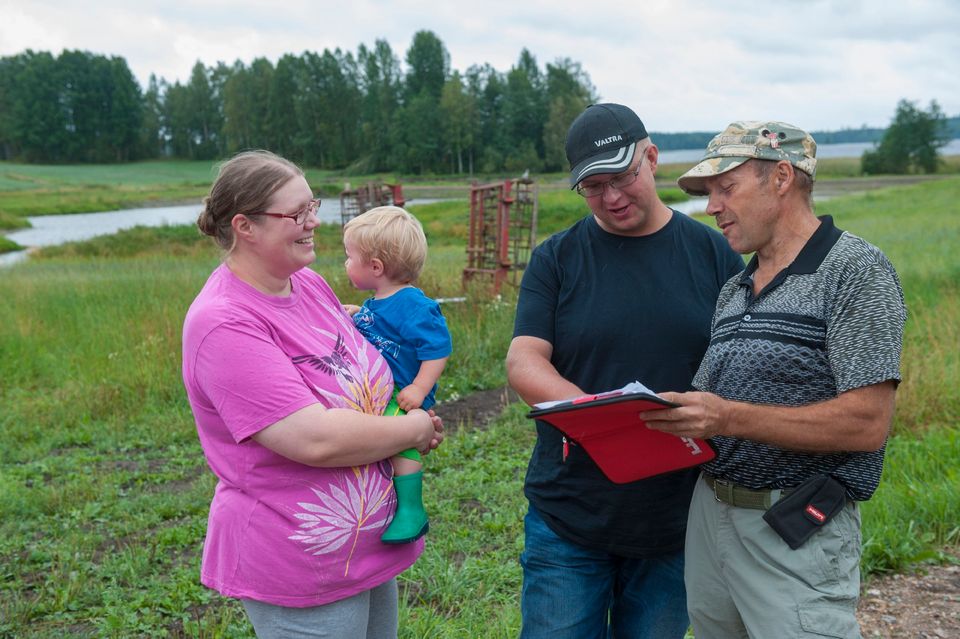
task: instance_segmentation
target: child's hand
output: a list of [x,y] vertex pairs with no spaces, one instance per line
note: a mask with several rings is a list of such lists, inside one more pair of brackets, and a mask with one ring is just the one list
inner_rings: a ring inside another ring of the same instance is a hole
[[420,407],[427,392],[412,383],[401,390],[397,395],[397,402],[401,409],[405,411],[409,411]]
[[351,304],[342,304],[343,308],[346,313],[352,317],[360,310],[360,306]]

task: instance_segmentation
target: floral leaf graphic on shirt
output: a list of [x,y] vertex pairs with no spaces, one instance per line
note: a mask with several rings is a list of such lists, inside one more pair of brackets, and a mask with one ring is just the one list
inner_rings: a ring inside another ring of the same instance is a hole
[[389,400],[393,390],[393,385],[385,382],[384,378],[378,378],[376,382],[372,382],[368,376],[364,375],[362,380],[350,385],[350,396],[353,400],[348,399],[346,407],[369,414],[382,414]]
[[287,538],[307,545],[304,551],[316,556],[329,554],[339,550],[349,543],[350,547],[345,561],[344,576],[348,576],[351,561],[361,532],[381,527],[388,513],[384,507],[390,500],[389,482],[384,482],[381,474],[371,465],[355,467],[346,472],[353,474],[353,479],[345,475],[338,484],[330,484],[326,491],[311,489],[320,502],[297,502],[304,512],[294,513],[294,517],[300,520],[299,531]]
[[[311,488],[318,501],[297,502],[302,511],[292,515],[302,522],[288,538],[304,545],[305,552],[323,557],[326,562],[344,556],[344,576],[347,576],[361,533],[382,527],[392,511],[391,507],[395,500],[388,472],[382,471],[377,463],[343,470],[343,475],[324,489]],[[386,362],[354,328],[349,316],[330,307],[330,316],[341,325],[331,330],[321,327],[313,328],[334,346],[329,361],[318,357],[314,360],[302,359],[327,374],[331,384],[311,385],[327,407],[347,408],[368,414],[381,415],[393,390],[392,377]],[[333,359],[333,354],[340,354],[338,361]]]

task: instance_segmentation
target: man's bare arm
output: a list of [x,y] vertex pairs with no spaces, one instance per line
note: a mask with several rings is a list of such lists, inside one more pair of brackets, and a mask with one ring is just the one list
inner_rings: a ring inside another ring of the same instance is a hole
[[720,435],[762,442],[786,449],[814,453],[878,450],[886,440],[892,421],[895,403],[895,385],[892,380],[847,391],[830,400],[797,407],[749,403],[726,400],[710,393],[660,393],[664,399],[681,405],[677,408],[645,412],[640,415],[650,427],[681,436],[704,438]]
[[539,338],[527,336],[519,336],[512,339],[506,359],[507,378],[510,385],[527,404],[531,406],[539,402],[572,398],[586,394],[581,389],[561,376],[551,363],[552,343]]

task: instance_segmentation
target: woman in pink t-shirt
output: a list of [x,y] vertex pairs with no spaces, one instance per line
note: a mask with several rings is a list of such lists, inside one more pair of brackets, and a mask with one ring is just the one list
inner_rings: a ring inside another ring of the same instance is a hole
[[197,222],[202,232],[213,237],[226,254],[223,262],[211,275],[186,314],[183,332],[183,378],[207,462],[219,480],[211,503],[200,581],[224,595],[241,599],[259,637],[322,636],[378,638],[397,636],[397,575],[411,565],[423,550],[423,542],[389,546],[379,541],[395,507],[390,456],[411,447],[427,452],[443,440],[441,420],[432,413],[416,409],[401,417],[382,417],[394,385],[389,368],[376,349],[361,336],[324,279],[307,267],[315,260],[313,237],[318,205],[299,167],[264,150],[239,154],[222,165]]

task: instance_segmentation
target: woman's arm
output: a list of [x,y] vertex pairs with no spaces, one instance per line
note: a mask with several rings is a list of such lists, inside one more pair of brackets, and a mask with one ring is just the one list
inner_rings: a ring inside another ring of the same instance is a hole
[[378,462],[411,447],[425,453],[439,445],[443,439],[442,420],[430,411],[414,410],[403,416],[375,416],[348,409],[326,409],[319,404],[312,404],[284,418],[253,435],[254,440],[278,454],[303,464],[320,467],[343,467]]

